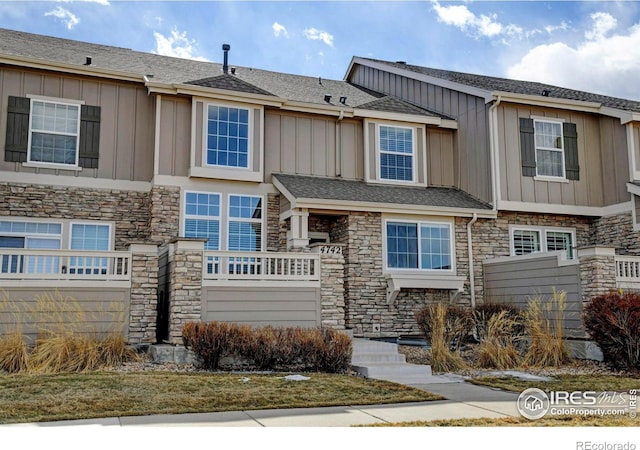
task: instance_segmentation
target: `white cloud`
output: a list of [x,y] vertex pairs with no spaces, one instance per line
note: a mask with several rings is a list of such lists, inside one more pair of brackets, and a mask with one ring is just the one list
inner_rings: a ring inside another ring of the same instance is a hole
[[322,31],[312,27],[304,30],[303,32],[305,37],[310,40],[319,40],[323,41],[327,45],[333,47],[333,42],[334,36],[325,31]]
[[80,22],[79,18],[69,11],[59,6],[55,8],[55,9],[45,13],[44,16],[52,16],[57,18],[64,22],[68,30],[72,29]]
[[109,0],[55,0],[53,1],[65,3],[80,2],[96,3],[105,6],[109,6],[110,4]]
[[274,36],[278,37],[282,35],[287,38],[289,38],[289,35],[287,30],[285,26],[282,25],[277,22],[274,22],[272,26]]
[[593,29],[585,32],[585,38],[589,40],[598,40],[604,38],[607,33],[617,27],[617,21],[614,17],[607,13],[601,12],[597,12],[590,16],[594,23]]
[[500,35],[512,36],[516,35],[520,35],[524,32],[522,28],[513,24],[504,25],[497,20],[497,14],[492,14],[488,15],[482,14],[478,16],[472,12],[464,5],[443,6],[436,0],[432,1],[433,7],[438,16],[438,21],[450,25],[454,26],[474,37],[496,37]]
[[156,40],[156,50],[151,52],[162,55],[202,61],[208,61],[206,58],[194,55],[197,45],[195,40],[188,39],[186,31],[184,32],[179,32],[175,27],[171,32],[171,36],[165,36],[158,32],[154,32],[154,36]]
[[544,27],[544,29],[548,34],[552,34],[554,32],[558,30],[564,31],[569,29],[569,24],[564,21],[560,21],[562,22],[558,25],[548,25]]
[[616,23],[612,16],[592,14],[593,26],[585,35],[586,40],[574,46],[561,42],[537,46],[529,51],[518,63],[508,68],[507,75],[512,78],[529,80],[615,96],[640,100],[640,89],[637,83],[637,75],[640,71],[640,56],[634,49],[640,48],[640,23],[618,34],[605,36],[614,29]]

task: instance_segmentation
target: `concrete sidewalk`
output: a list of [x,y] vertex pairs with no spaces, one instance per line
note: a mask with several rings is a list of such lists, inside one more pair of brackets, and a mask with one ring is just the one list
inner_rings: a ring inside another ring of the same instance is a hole
[[139,416],[9,425],[2,427],[49,427],[95,425],[112,426],[154,426],[255,427],[342,427],[423,420],[467,418],[497,418],[511,416],[519,416],[516,406],[517,394],[474,385],[464,382],[413,385],[411,386],[444,396],[448,400],[415,403],[357,406],[347,406],[316,408],[283,409],[168,415]]

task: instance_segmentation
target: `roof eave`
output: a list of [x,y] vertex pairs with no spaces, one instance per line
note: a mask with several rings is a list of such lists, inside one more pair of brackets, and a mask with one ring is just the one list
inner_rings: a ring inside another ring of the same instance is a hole
[[59,72],[77,75],[82,75],[94,77],[98,76],[104,78],[127,81],[144,83],[144,76],[140,74],[131,72],[119,71],[91,66],[79,65],[39,59],[21,56],[4,54],[0,53],[0,64],[4,64],[21,67],[25,67],[34,69],[51,70]]
[[400,113],[389,112],[356,108],[353,112],[354,116],[372,119],[389,120],[394,121],[433,125],[439,127],[453,129],[457,129],[458,125],[457,121],[443,118],[424,115]]
[[238,101],[247,103],[279,107],[287,100],[271,95],[267,95],[215,88],[193,85],[169,83],[163,83],[151,81],[147,81],[145,85],[150,93],[154,93],[174,95],[187,95],[195,97],[208,98],[220,100]]
[[547,107],[560,108],[571,110],[600,113],[602,107],[601,103],[550,97],[546,97],[539,95],[522,94],[504,91],[492,91],[493,100],[500,98],[502,102],[508,102]]
[[291,100],[284,100],[281,108],[285,110],[300,112],[319,114],[342,117],[354,117],[354,108],[346,105],[341,106],[326,104],[326,105],[314,103],[309,103]]

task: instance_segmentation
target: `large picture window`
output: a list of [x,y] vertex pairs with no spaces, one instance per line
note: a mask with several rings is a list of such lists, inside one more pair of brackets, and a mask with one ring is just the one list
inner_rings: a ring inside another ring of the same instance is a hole
[[28,162],[78,166],[78,145],[80,129],[80,105],[71,104],[32,99],[31,106]]
[[414,181],[415,158],[413,128],[379,125],[378,127],[379,157],[379,172],[381,180],[400,181],[410,182]]
[[387,267],[391,269],[415,269],[445,271],[453,270],[452,226],[448,223],[428,222],[391,222],[386,222],[386,245]]
[[513,256],[542,252],[560,251],[564,251],[568,259],[575,259],[575,231],[570,229],[550,229],[529,227],[527,228],[518,228],[514,227],[511,231],[511,251]]
[[206,136],[206,161],[207,165],[241,168],[249,168],[249,110],[243,108],[214,105],[208,105],[207,109]]

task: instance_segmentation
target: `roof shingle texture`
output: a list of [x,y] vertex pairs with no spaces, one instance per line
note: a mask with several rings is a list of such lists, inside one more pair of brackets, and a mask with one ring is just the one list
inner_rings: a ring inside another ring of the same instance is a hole
[[282,174],[272,175],[297,199],[339,200],[341,201],[420,206],[491,210],[491,206],[458,189],[441,187],[411,187],[371,184],[360,181]]
[[640,101],[618,98],[572,89],[537,82],[516,80],[490,76],[473,74],[418,66],[399,62],[393,62],[362,57],[361,59],[384,64],[393,67],[473,87],[491,92],[498,91],[529,95],[542,95],[543,90],[549,91],[549,97],[554,98],[600,103],[604,106],[635,112],[640,112]]
[[[136,51],[130,49],[70,40],[4,29],[0,29],[0,54],[32,58],[48,62],[64,63],[81,67],[85,64],[87,55],[92,58],[92,67],[136,74],[140,76],[152,75],[151,81],[170,84],[193,84],[231,90],[269,95],[295,102],[369,109],[363,106],[383,96],[344,81],[330,80],[230,65],[235,68],[235,75],[223,75],[221,64],[211,62],[177,58]],[[408,103],[398,100],[402,104],[401,108],[397,103],[389,104],[389,109],[384,109],[379,105],[377,110],[392,112],[400,112],[404,109],[412,109]],[[425,109],[414,107],[412,114],[435,115]],[[330,102],[325,101],[325,95],[331,96]],[[346,97],[345,103],[340,103],[340,97]],[[236,83],[230,82],[230,77],[237,79]],[[233,50],[229,55],[233,60]]]

